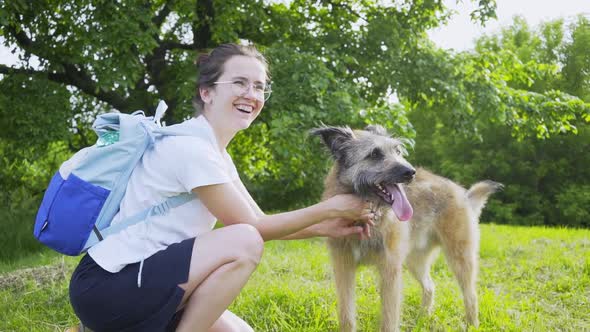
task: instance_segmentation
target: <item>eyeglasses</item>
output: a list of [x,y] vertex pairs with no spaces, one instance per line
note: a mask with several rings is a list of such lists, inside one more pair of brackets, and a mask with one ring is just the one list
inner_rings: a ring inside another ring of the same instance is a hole
[[258,82],[251,82],[247,80],[239,79],[229,81],[217,81],[212,84],[231,84],[232,91],[237,95],[240,96],[247,94],[251,86],[253,89],[253,93],[255,98],[260,101],[267,101],[271,94],[271,88],[270,84],[266,84]]

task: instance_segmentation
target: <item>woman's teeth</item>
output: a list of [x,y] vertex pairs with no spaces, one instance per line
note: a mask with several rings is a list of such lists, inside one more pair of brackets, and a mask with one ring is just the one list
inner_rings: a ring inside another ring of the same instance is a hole
[[239,111],[247,113],[252,113],[253,109],[253,106],[249,105],[239,104],[235,106]]

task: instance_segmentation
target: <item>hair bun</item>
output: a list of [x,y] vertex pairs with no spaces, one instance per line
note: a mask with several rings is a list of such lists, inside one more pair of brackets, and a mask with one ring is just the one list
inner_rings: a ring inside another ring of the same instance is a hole
[[199,67],[200,67],[204,64],[209,60],[209,54],[204,53],[199,55],[196,61],[196,65]]

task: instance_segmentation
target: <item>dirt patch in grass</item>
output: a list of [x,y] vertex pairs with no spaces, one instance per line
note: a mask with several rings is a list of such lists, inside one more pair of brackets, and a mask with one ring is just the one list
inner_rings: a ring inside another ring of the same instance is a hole
[[71,266],[68,266],[63,260],[56,264],[49,265],[31,268],[22,269],[0,275],[0,289],[22,290],[27,285],[33,283],[38,286],[49,284],[65,280],[71,276],[72,270]]

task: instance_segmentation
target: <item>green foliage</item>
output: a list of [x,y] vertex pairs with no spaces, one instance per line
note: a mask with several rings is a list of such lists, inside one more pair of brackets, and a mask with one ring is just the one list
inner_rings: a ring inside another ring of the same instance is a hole
[[[259,121],[248,131],[235,139],[232,154],[245,178],[263,205],[277,209],[294,206],[317,199],[326,160],[318,144],[308,141],[307,131],[321,122],[359,127],[370,121],[382,121],[391,128],[412,134],[406,115],[408,108],[390,105],[387,100],[398,84],[407,80],[401,67],[411,65],[404,61],[426,36],[425,31],[445,21],[450,13],[440,1],[407,1],[396,5],[362,1],[316,2],[301,0],[286,3],[261,1],[158,1],[148,4],[132,0],[113,3],[90,1],[41,1],[36,3],[0,0],[0,32],[5,44],[19,54],[20,63],[12,67],[0,65],[0,113],[5,130],[0,138],[7,140],[6,146],[25,138],[33,148],[43,149],[49,141],[65,141],[73,151],[94,141],[87,127],[94,114],[113,108],[126,113],[140,109],[152,113],[158,99],[164,99],[170,107],[165,118],[167,123],[177,122],[192,114],[191,101],[195,84],[194,60],[197,54],[224,42],[248,41],[258,45],[270,58],[274,92]],[[482,21],[494,15],[495,3],[489,0],[478,1],[474,17]],[[7,156],[12,162],[25,162],[29,158],[12,151]],[[364,109],[365,119],[359,114]]]
[[32,236],[33,232],[33,223],[40,200],[36,197],[30,195],[30,191],[23,187],[19,187],[8,193],[0,193],[0,203],[3,208],[0,211],[0,220],[3,220],[0,224],[0,262],[6,263],[14,261],[38,251],[42,249],[42,245]]
[[[316,170],[326,170],[325,158],[317,158],[321,151],[319,143],[308,137],[308,130],[323,123],[357,126],[362,124],[358,110],[363,101],[350,83],[337,81],[334,73],[320,60],[308,53],[294,53],[288,48],[267,50],[273,65],[273,79],[298,88],[290,90],[277,88],[257,121],[249,131],[236,138],[230,147],[232,155],[239,157],[238,161],[246,163],[245,174],[251,183],[250,187],[262,205],[269,208],[282,209],[298,204],[309,202],[318,198],[324,173]],[[254,164],[262,167],[254,168]]]
[[[582,59],[588,55],[579,49],[590,47],[590,39],[585,37],[590,31],[588,21],[582,17],[570,27],[571,41],[566,41],[563,22],[559,20],[541,25],[539,31],[531,31],[523,19],[517,17],[513,25],[503,30],[501,36],[483,37],[477,43],[476,56],[482,58],[495,57],[492,76],[501,79],[496,84],[503,92],[502,102],[497,107],[505,115],[507,123],[512,125],[515,130],[515,136],[521,139],[527,136],[527,131],[536,132],[537,137],[546,138],[553,134],[560,133],[577,132],[577,123],[588,123],[590,119],[590,105],[583,90],[571,85],[589,81],[588,61]],[[572,68],[576,72],[578,77],[571,77]]]
[[[569,45],[584,42],[577,39],[575,32],[586,28],[583,18],[567,32],[561,21],[547,23],[532,32],[523,20],[517,18],[513,26],[504,29],[500,35],[485,37],[478,41],[476,52],[462,55],[466,63],[495,64],[482,66],[470,73],[470,77],[479,77],[473,86],[486,81],[477,73],[486,67],[490,72],[488,76],[505,83],[497,88],[497,83],[486,86],[506,92],[500,100],[485,97],[490,95],[485,85],[471,91],[480,91],[475,99],[483,102],[475,104],[471,120],[476,132],[460,126],[461,120],[453,110],[437,108],[438,104],[412,111],[410,118],[417,132],[415,153],[411,156],[414,162],[467,185],[483,179],[492,179],[506,184],[504,192],[494,195],[482,218],[510,224],[545,225],[561,224],[573,227],[588,227],[586,188],[582,184],[587,182],[590,144],[588,103],[573,95],[575,90],[554,90],[566,85],[565,66],[559,61],[571,58],[573,50]],[[524,135],[520,123],[533,113],[567,120],[556,127],[551,125],[552,121],[537,123],[536,135]],[[505,114],[506,121],[498,121],[489,115],[496,108]],[[457,98],[460,102],[464,96],[458,92]],[[445,100],[444,95],[433,100]],[[504,123],[513,123],[511,128]],[[467,79],[465,85],[473,83]]]
[[0,139],[0,186],[9,189],[0,191],[0,244],[0,262],[11,262],[17,260],[41,249],[42,245],[32,236],[35,217],[44,191],[47,185],[48,180],[58,168],[61,163],[71,154],[64,143],[58,142],[49,144],[46,149],[44,158],[35,159],[39,152],[19,145],[18,154],[24,158],[16,162],[6,157],[5,151],[17,147],[4,145]]
[[561,84],[562,88],[574,95],[579,96],[582,100],[590,101],[590,55],[588,51],[590,44],[590,19],[580,16],[578,20],[572,27],[572,41],[565,45],[563,74],[564,78]]
[[71,108],[69,100],[70,95],[65,87],[55,83],[39,80],[22,74],[6,76],[0,80],[0,125],[3,129],[0,133],[0,140],[14,144],[19,149],[23,147],[23,142],[26,142],[26,146],[33,148],[45,146],[49,142],[64,139],[71,134],[68,130],[74,113]]
[[558,193],[556,197],[557,201],[555,205],[555,209],[558,210],[565,220],[568,220],[568,224],[578,225],[579,226],[589,228],[590,226],[590,213],[588,207],[590,204],[590,186],[577,183],[573,183],[563,187],[564,189],[562,192]]
[[[590,161],[590,156],[584,152],[590,150],[590,132],[588,126],[581,127],[578,135],[559,135],[546,140],[528,138],[522,141],[515,141],[511,136],[510,129],[497,125],[490,125],[481,131],[483,142],[454,133],[445,127],[434,128],[422,125],[416,130],[420,133],[417,137],[415,151],[411,157],[415,164],[422,165],[468,186],[480,180],[491,179],[505,184],[504,191],[494,195],[485,210],[482,219],[509,224],[540,225],[566,225],[572,227],[587,227],[589,218],[584,219],[587,208],[584,188],[576,185],[585,182],[590,174],[586,166]],[[414,123],[425,121],[416,119]]]
[[[317,200],[329,159],[316,139],[309,139],[307,132],[321,123],[359,128],[369,123],[380,123],[396,134],[412,139],[425,125],[408,120],[410,114],[425,113],[422,117],[433,124],[440,135],[443,131],[481,141],[490,128],[508,128],[510,135],[523,141],[533,137],[546,138],[578,131],[581,125],[590,121],[590,114],[586,91],[588,79],[588,21],[582,17],[566,31],[562,22],[547,23],[538,32],[530,29],[522,19],[500,35],[481,39],[474,53],[454,53],[436,49],[427,39],[426,31],[445,22],[452,13],[441,1],[410,0],[392,4],[368,1],[208,1],[196,0],[141,2],[134,0],[111,3],[85,0],[28,2],[0,0],[0,34],[5,44],[19,54],[20,62],[12,67],[0,65],[0,123],[5,129],[0,135],[4,164],[27,168],[31,161],[51,160],[55,157],[44,149],[52,142],[62,142],[72,151],[93,143],[95,137],[88,129],[95,114],[113,109],[128,113],[142,108],[150,115],[160,98],[170,105],[165,119],[170,125],[192,115],[191,101],[195,86],[195,56],[223,42],[246,42],[255,44],[270,58],[273,93],[256,124],[233,140],[230,150],[244,180],[263,207],[277,209],[291,208]],[[415,159],[437,169],[452,170],[451,174],[465,172],[456,162],[466,159],[453,153],[458,159],[433,159],[434,153]],[[33,196],[41,186],[26,184],[22,171],[5,175],[0,183],[8,188],[32,188]],[[481,22],[494,15],[495,1],[478,0],[472,18]],[[421,143],[420,151],[448,151],[444,146]],[[48,168],[41,173],[45,178],[40,183],[47,182],[53,170]],[[520,203],[515,206],[508,215],[519,215]]]
[[[481,327],[470,331],[584,331],[589,329],[590,315],[587,309],[587,292],[590,287],[590,231],[554,228],[482,225],[478,289]],[[257,331],[296,331],[319,332],[338,330],[335,288],[327,250],[321,239],[301,241],[274,241],[267,243],[262,261],[242,292],[229,309],[246,320]],[[47,262],[47,257],[38,257],[27,266],[37,266],[31,270],[21,270],[0,274],[0,331],[62,331],[78,322],[68,301],[68,279],[79,258],[52,258],[53,264],[48,266],[38,266]],[[434,311],[430,317],[420,311],[421,288],[406,270],[403,275],[402,331],[455,331],[464,329],[461,293],[452,273],[441,255],[433,264],[432,277],[436,287]],[[356,297],[359,331],[378,331],[380,305],[377,275],[373,269],[361,268],[357,274]],[[0,264],[0,271],[5,271],[4,266]]]
[[542,86],[543,82],[553,79],[557,75],[558,63],[542,63],[537,60],[519,58],[519,50],[512,50],[510,44],[500,46],[485,38],[480,43],[476,53],[461,53],[453,56],[445,51],[431,48],[427,45],[419,48],[414,56],[415,65],[403,67],[408,72],[403,76],[410,77],[409,81],[400,83],[398,93],[418,112],[436,112],[440,122],[466,135],[478,137],[479,129],[491,122],[509,126],[517,139],[534,136],[544,139],[559,133],[576,132],[577,123],[587,123],[590,112],[590,105],[579,98],[549,86]]

